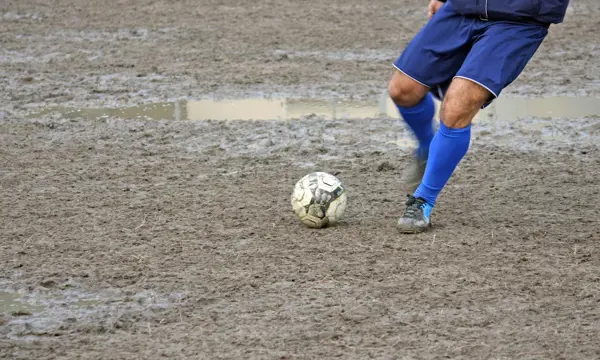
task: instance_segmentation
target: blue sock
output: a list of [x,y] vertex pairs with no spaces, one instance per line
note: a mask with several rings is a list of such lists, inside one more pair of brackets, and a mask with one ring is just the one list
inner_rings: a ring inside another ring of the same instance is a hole
[[417,155],[421,158],[427,158],[429,152],[430,144],[434,136],[433,124],[433,120],[435,113],[435,106],[433,96],[429,93],[420,101],[420,103],[412,107],[407,108],[396,105],[402,117],[416,137],[419,143],[419,147],[417,150]]
[[413,195],[417,198],[422,198],[430,205],[434,205],[439,194],[450,178],[455,169],[466,153],[470,145],[471,129],[470,124],[467,128],[457,129],[449,128],[440,122],[440,128],[432,140],[430,150],[428,161],[422,182]]

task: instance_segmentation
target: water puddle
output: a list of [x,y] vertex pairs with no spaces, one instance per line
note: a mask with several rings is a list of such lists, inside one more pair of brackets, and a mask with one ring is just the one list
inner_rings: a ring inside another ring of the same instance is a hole
[[14,290],[0,281],[0,337],[29,341],[51,334],[58,334],[82,328],[86,331],[105,332],[114,329],[113,325],[118,323],[122,326],[133,326],[140,313],[148,311],[162,311],[181,303],[186,297],[186,293],[179,293],[161,294],[146,290],[134,293],[125,294],[117,289],[104,289],[100,291],[88,292],[81,289],[72,288],[65,290],[43,288],[37,291],[33,290]]
[[506,97],[504,98],[499,98],[495,101],[486,109],[480,112],[480,117],[487,117],[494,120],[500,120],[524,118],[530,117],[572,119],[590,116],[600,116],[600,98],[596,97],[558,97],[536,98],[520,98]]
[[97,305],[101,304],[103,302],[102,300],[92,299],[87,299],[85,300],[81,300],[73,302],[69,305],[78,308],[86,308]]
[[[350,118],[371,118],[384,116],[394,118],[399,118],[397,110],[388,96],[382,96],[378,102],[358,101],[275,99],[262,99],[207,100],[167,102],[120,108],[66,108],[58,107],[48,108],[30,115],[33,118],[58,112],[64,119],[89,118],[98,119],[112,117],[143,120],[190,120],[194,121],[211,120],[287,120],[313,117],[330,120]],[[530,117],[572,119],[588,116],[600,116],[600,97],[571,97],[519,98],[506,96],[498,99],[487,108],[479,112],[475,120],[480,122],[493,121],[510,121]]]
[[17,293],[4,291],[0,291],[0,315],[10,315],[15,317],[20,316],[26,316],[38,314],[54,306],[76,308],[84,309],[93,306],[101,304],[103,301],[99,299],[94,299],[84,298],[71,294],[66,294],[63,296],[34,296],[34,298],[21,296]]
[[34,314],[43,311],[45,307],[38,305],[32,305],[24,302],[18,294],[8,292],[0,291],[0,315],[23,316],[33,315]]

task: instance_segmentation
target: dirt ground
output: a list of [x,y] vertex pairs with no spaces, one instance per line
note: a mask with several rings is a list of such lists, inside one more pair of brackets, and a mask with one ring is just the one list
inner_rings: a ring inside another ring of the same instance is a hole
[[[15,293],[44,311],[0,314],[0,357],[14,359],[143,359],[166,358],[221,359],[481,359],[600,359],[600,259],[596,250],[600,235],[600,193],[600,116],[574,119],[523,119],[476,126],[471,150],[442,195],[434,213],[434,231],[416,236],[399,235],[394,227],[406,197],[398,183],[410,153],[397,142],[409,136],[400,122],[387,118],[324,121],[313,118],[284,121],[142,121],[112,117],[99,120],[62,117],[57,113],[31,118],[28,111],[51,106],[114,106],[186,98],[261,96],[375,98],[385,90],[392,60],[425,20],[424,1],[285,1],[165,1],[145,0],[101,2],[80,1],[7,0],[0,5],[0,291]],[[594,0],[574,2],[564,24],[551,28],[551,34],[522,76],[504,92],[518,96],[600,95],[600,46],[596,31],[600,26],[600,5]],[[337,173],[350,192],[346,221],[333,229],[306,229],[295,219],[288,202],[294,182],[315,169]]]

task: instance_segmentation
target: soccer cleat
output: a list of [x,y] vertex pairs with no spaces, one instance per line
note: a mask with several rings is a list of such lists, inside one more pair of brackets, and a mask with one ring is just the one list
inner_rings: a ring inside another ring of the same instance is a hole
[[404,176],[403,183],[405,184],[407,192],[413,193],[417,189],[421,182],[423,178],[426,167],[427,162],[427,158],[422,158],[415,155],[413,158],[408,170]]
[[400,232],[410,234],[423,232],[431,227],[431,223],[430,219],[432,208],[434,207],[421,198],[416,198],[410,194],[406,203],[406,209],[402,217],[398,220],[397,227]]

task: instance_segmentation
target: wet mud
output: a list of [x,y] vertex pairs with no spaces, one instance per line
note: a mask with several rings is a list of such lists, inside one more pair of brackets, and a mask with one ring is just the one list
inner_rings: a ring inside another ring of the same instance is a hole
[[[81,119],[5,121],[1,122],[3,219],[2,270],[5,286],[29,296],[33,303],[70,291],[101,301],[81,309],[68,302],[45,302],[46,311],[28,316],[4,315],[2,353],[19,359],[39,355],[70,358],[82,353],[93,358],[147,356],[218,358],[350,358],[439,357],[547,357],[592,358],[597,355],[598,320],[597,288],[599,209],[588,204],[599,201],[598,139],[595,118],[566,121],[537,119],[490,130],[482,124],[475,133],[471,151],[445,191],[434,215],[435,231],[420,236],[400,236],[393,227],[405,197],[398,181],[410,155],[410,140],[396,119],[260,121],[145,121],[111,118],[102,121]],[[293,217],[288,201],[293,184],[303,175],[316,169],[337,173],[350,191],[346,221],[338,227],[318,231],[305,228]]]
[[[474,126],[471,150],[445,189],[433,214],[434,231],[416,236],[399,235],[394,227],[406,197],[399,180],[409,161],[414,142],[398,119],[379,107],[394,56],[425,20],[423,3],[404,1],[285,2],[153,1],[138,0],[107,6],[99,2],[26,0],[0,4],[0,63],[4,76],[0,77],[0,283],[0,357],[14,359],[120,359],[145,358],[244,359],[401,359],[406,358],[591,359],[600,357],[599,265],[600,199],[600,116],[586,105],[540,105],[538,97],[599,97],[596,31],[600,9],[595,1],[578,1],[570,10],[565,24],[552,28],[550,36],[524,74],[505,93],[535,99],[512,106],[519,114],[503,112],[500,102]],[[339,100],[372,109],[336,118],[331,111],[301,111],[298,116],[248,121],[192,118],[186,105],[177,110],[175,104],[245,98]],[[349,203],[344,223],[316,231],[302,226],[294,217],[288,200],[294,183],[306,173],[318,170],[336,173],[348,189]],[[155,117],[138,117],[140,106]]]

